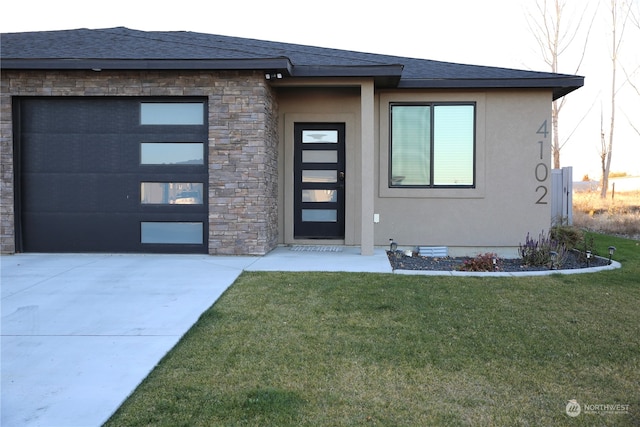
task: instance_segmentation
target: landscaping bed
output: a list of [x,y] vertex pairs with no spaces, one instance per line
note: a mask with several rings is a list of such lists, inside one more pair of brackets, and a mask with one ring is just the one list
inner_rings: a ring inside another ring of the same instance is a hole
[[[421,256],[414,254],[410,256],[405,255],[403,251],[387,252],[389,261],[393,270],[421,270],[444,271],[464,271],[465,262],[468,263],[474,260],[468,257],[431,257]],[[588,266],[585,257],[583,253],[576,251],[569,251],[562,265],[558,266],[554,266],[554,270],[579,269],[584,268],[605,266],[609,263],[608,259],[597,257],[591,257]],[[524,265],[522,259],[518,258],[514,259],[508,259],[496,258],[496,268],[492,271],[503,272],[536,271],[547,271],[551,270],[550,265],[538,266]]]

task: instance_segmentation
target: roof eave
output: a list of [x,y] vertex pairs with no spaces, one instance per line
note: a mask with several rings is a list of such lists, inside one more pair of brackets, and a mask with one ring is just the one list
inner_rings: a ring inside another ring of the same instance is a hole
[[307,78],[314,77],[373,77],[377,86],[396,87],[400,81],[404,65],[346,66],[293,66],[289,59],[283,58],[247,59],[183,59],[179,60],[153,59],[63,59],[56,58],[48,59],[2,59],[2,69],[41,70],[175,70],[260,70],[281,72],[287,76]]
[[551,78],[538,78],[502,79],[498,78],[494,79],[402,79],[398,85],[398,88],[414,89],[472,89],[470,88],[478,89],[499,88],[508,89],[512,88],[529,89],[549,89],[553,91],[553,100],[558,99],[583,86],[584,84],[584,77],[580,76],[563,76]]
[[39,70],[172,70],[261,70],[278,71],[290,75],[293,67],[288,58],[233,59],[99,59],[64,59],[58,58],[26,59],[20,59],[4,58],[2,62],[2,69]]
[[363,66],[317,66],[293,65],[287,57],[276,58],[224,59],[112,59],[90,58],[86,59],[60,58],[3,58],[1,69],[42,70],[204,70],[260,70],[280,72],[288,76],[305,78],[314,77],[373,77],[378,87],[395,87],[405,89],[476,89],[499,88],[545,88],[553,91],[553,100],[559,99],[584,85],[584,77],[564,75],[556,77],[525,78],[459,79],[446,78],[422,79],[402,79],[404,66],[400,64],[383,64]]
[[400,64],[388,64],[383,65],[357,66],[312,66],[296,65],[293,70],[292,77],[301,77],[305,78],[312,77],[328,78],[357,77],[373,77],[377,86],[393,87],[397,87],[401,79],[404,66]]

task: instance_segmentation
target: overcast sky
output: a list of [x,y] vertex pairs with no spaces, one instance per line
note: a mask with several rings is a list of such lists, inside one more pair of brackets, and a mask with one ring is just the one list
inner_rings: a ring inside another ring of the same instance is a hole
[[[463,63],[543,71],[548,71],[527,23],[527,14],[535,12],[535,0],[468,0],[446,1],[422,0],[381,2],[350,0],[326,0],[317,3],[294,0],[265,1],[253,0],[220,1],[182,0],[175,2],[162,2],[146,0],[116,0],[96,2],[88,0],[21,0],[4,2],[0,23],[2,32],[38,31],[83,28],[104,28],[122,26],[138,30],[191,31],[352,50]],[[562,151],[562,166],[574,166],[574,180],[587,173],[594,178],[599,178],[600,111],[602,103],[605,126],[609,121],[610,62],[606,46],[610,32],[605,1],[596,17],[585,61],[577,73],[586,77],[586,86],[569,95],[560,120],[561,140],[571,136]],[[627,85],[618,91],[618,111],[612,170],[640,175],[640,135],[630,126],[631,121],[640,131],[640,97]],[[621,55],[628,73],[637,70],[640,63],[640,29],[628,25]],[[560,73],[574,74],[582,41],[575,41],[561,60]],[[591,4],[590,20],[597,0],[568,0],[570,12]],[[635,71],[634,82],[640,88],[640,71]],[[579,15],[574,12],[567,17],[576,23]],[[625,77],[621,70],[618,80],[623,83]],[[637,11],[639,0],[633,0]]]

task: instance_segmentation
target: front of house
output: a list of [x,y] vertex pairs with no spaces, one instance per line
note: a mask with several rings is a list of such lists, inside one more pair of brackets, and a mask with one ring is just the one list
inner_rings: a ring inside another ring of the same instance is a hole
[[446,246],[452,255],[493,251],[510,256],[526,235],[550,228],[551,102],[582,86],[583,77],[456,64],[185,32],[146,32],[114,27],[109,29],[2,34],[1,117],[2,177],[0,248],[2,252],[151,252],[261,255],[282,244],[323,244],[359,246],[364,256],[393,239],[402,246]]

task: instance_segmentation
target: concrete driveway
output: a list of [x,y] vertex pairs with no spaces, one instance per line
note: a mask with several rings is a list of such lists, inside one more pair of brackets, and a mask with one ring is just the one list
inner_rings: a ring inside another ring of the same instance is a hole
[[83,255],[22,254],[0,257],[1,277],[1,387],[2,399],[0,425],[9,427],[36,426],[54,427],[101,426],[201,315],[233,282],[241,272],[260,258],[254,257],[215,257],[203,255]]
[[359,248],[340,247],[333,251],[312,247],[279,247],[263,257],[231,257],[200,255],[23,254],[0,257],[1,311],[1,426],[96,427],[103,424],[164,356],[243,271],[351,271],[392,273],[385,250],[377,248],[374,256],[361,256]]

